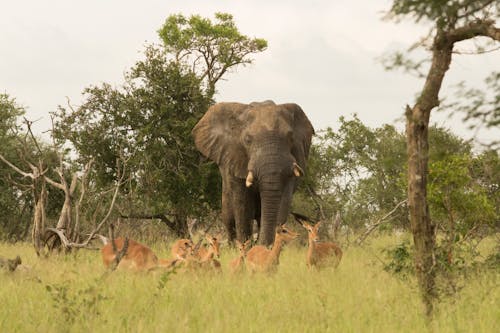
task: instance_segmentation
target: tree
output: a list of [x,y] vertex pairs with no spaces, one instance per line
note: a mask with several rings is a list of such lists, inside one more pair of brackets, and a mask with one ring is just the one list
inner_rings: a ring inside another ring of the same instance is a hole
[[[456,85],[455,100],[450,103],[445,104],[439,107],[445,111],[454,112],[459,112],[463,114],[463,119],[468,125],[469,129],[473,129],[476,133],[483,129],[494,129],[500,127],[500,72],[492,72],[485,80],[485,87],[479,88],[470,88],[463,81]],[[480,143],[488,149],[500,149],[500,139],[492,139],[491,142]]]
[[[29,218],[26,217],[31,210],[31,205],[30,196],[26,194],[27,189],[21,186],[22,181],[12,169],[8,168],[0,168],[0,211],[2,211],[2,217],[0,220],[0,230],[1,238],[16,238],[26,236],[29,226]],[[19,119],[25,114],[24,108],[18,105],[15,100],[3,92],[0,96],[0,142],[2,142],[2,153],[8,159],[16,162],[20,162],[16,151],[21,147],[17,138],[17,134],[21,131]]]
[[189,64],[193,72],[204,82],[208,95],[212,96],[215,92],[215,85],[225,74],[229,70],[239,65],[244,65],[252,63],[251,54],[264,51],[267,47],[267,41],[259,38],[250,38],[240,33],[234,23],[232,15],[225,13],[215,13],[215,23],[198,15],[193,15],[187,18],[180,14],[169,16],[158,32],[167,53],[173,55],[176,62]]
[[117,156],[124,155],[128,160],[130,180],[124,188],[120,206],[124,217],[159,218],[181,237],[188,234],[186,218],[191,215],[204,216],[211,210],[219,206],[220,178],[214,165],[202,160],[194,147],[191,130],[212,102],[216,82],[229,70],[240,64],[250,63],[249,55],[263,50],[262,40],[253,40],[239,33],[228,14],[216,14],[218,24],[213,24],[208,20],[195,15],[188,20],[180,15],[170,16],[160,31],[164,45],[159,47],[151,45],[146,48],[143,59],[137,62],[125,75],[125,83],[115,88],[108,84],[88,87],[85,91],[85,101],[79,108],[61,107],[57,113],[56,134],[59,139],[69,141],[75,148],[82,163],[91,159],[95,161],[99,183],[103,185],[116,178],[115,160]]
[[[401,177],[404,170],[404,162],[406,155],[404,135],[396,130],[394,126],[386,125],[373,129],[362,123],[358,117],[354,114],[353,119],[339,118],[339,129],[335,131],[330,128],[317,133],[311,148],[306,176],[299,189],[294,207],[305,213],[311,214],[306,207],[315,206],[316,210],[316,218],[334,217],[335,212],[342,211],[344,221],[352,228],[361,228],[372,220],[384,215],[391,210],[404,199],[405,194]],[[407,213],[402,209],[391,217],[396,221],[394,224],[405,225]],[[310,203],[308,197],[312,197],[314,201]]]
[[435,286],[435,226],[430,217],[427,199],[427,188],[429,147],[428,136],[430,112],[439,105],[439,93],[445,75],[450,65],[456,43],[482,36],[500,42],[500,29],[495,26],[494,18],[498,16],[499,8],[498,2],[491,0],[464,0],[450,1],[416,0],[394,0],[389,15],[396,18],[411,17],[417,22],[424,20],[432,22],[434,28],[429,35],[432,39],[429,46],[432,55],[430,64],[422,91],[418,95],[414,106],[406,106],[406,115],[407,123],[406,127],[408,160],[408,201],[410,212],[410,219],[415,247],[415,268],[427,316],[432,317],[434,305],[437,294]]

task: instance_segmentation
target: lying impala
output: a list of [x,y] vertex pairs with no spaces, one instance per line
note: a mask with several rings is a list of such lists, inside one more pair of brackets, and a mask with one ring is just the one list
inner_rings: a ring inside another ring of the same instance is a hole
[[284,245],[294,239],[297,238],[298,234],[288,229],[284,224],[276,228],[275,240],[271,250],[267,249],[265,246],[259,245],[255,246],[250,249],[247,254],[245,263],[247,268],[250,272],[271,272],[276,270],[279,263],[279,256]]
[[337,267],[339,264],[343,254],[341,248],[336,243],[330,242],[320,242],[318,232],[322,222],[318,222],[313,226],[306,222],[305,221],[306,217],[298,214],[293,214],[295,218],[308,232],[308,239],[309,245],[306,260],[306,264],[310,269],[314,266],[318,268],[332,264]]
[[[159,261],[157,257],[151,249],[144,245],[131,239],[128,239],[128,245],[125,249],[122,259],[118,262],[118,268],[123,268],[135,271],[147,271],[159,267]],[[113,240],[109,242],[101,249],[101,252],[104,265],[109,269],[118,254],[124,250],[125,240],[122,236],[118,238],[114,239],[116,249],[113,249]]]
[[176,259],[182,260],[186,259],[186,256],[193,251],[194,246],[191,240],[187,239],[180,239],[173,243],[171,251],[173,258]]
[[[174,242],[171,251],[175,261],[173,265],[191,269],[212,267],[218,269],[220,268],[220,262],[213,257],[220,257],[220,244],[217,237],[213,237],[207,234],[205,238],[208,244],[208,247],[201,246],[201,240],[195,246],[192,241],[188,239],[181,239]],[[169,264],[166,261],[165,264]]]
[[217,236],[212,236],[208,234],[205,237],[208,246],[206,247],[202,246],[197,249],[194,249],[194,254],[195,258],[199,261],[200,266],[203,268],[213,268],[219,270],[221,269],[221,264],[216,258],[220,258],[220,243]]
[[229,263],[229,268],[231,273],[234,274],[240,273],[243,270],[245,258],[247,254],[247,249],[249,245],[251,242],[251,240],[248,240],[244,243],[242,243],[237,240],[236,239],[236,244],[237,248],[239,251],[239,255]]

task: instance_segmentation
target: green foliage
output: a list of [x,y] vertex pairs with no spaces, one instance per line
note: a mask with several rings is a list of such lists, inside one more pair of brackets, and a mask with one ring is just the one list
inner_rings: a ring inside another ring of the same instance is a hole
[[[0,239],[7,239],[23,233],[23,229],[29,219],[26,210],[29,210],[29,196],[22,193],[26,189],[13,185],[22,178],[12,170],[2,161],[0,161],[0,211],[2,211],[2,217],[0,220]],[[2,148],[1,153],[5,158],[13,163],[17,164],[21,162],[17,154],[16,150],[20,148],[20,145],[16,138],[17,133],[20,131],[19,118],[25,114],[24,108],[18,105],[15,100],[6,94],[0,94],[0,142],[2,142]]]
[[[452,102],[444,103],[440,108],[442,111],[463,113],[463,121],[467,122],[469,129],[478,131],[484,128],[492,130],[500,126],[500,72],[492,72],[485,80],[485,86],[480,89],[467,87],[465,82],[461,82],[455,86],[454,100]],[[492,142],[482,143],[491,149],[496,149],[500,148],[500,140],[494,139]]]
[[[312,189],[320,197],[324,214],[331,217],[337,211],[341,210],[345,221],[352,227],[359,227],[391,210],[397,203],[403,200],[406,191],[401,181],[406,153],[406,148],[403,134],[399,133],[392,125],[385,125],[379,128],[372,129],[363,124],[355,114],[352,120],[348,120],[343,117],[338,118],[340,125],[338,130],[334,131],[330,128],[317,134],[312,146],[305,180],[300,189],[299,194],[301,201],[308,196]],[[406,217],[403,209],[394,220],[405,223]]]
[[383,252],[388,262],[384,264],[383,269],[387,272],[394,274],[404,279],[407,279],[414,274],[413,258],[412,247],[409,241],[405,240],[397,245],[383,249]]
[[82,163],[92,158],[95,160],[96,177],[100,186],[112,183],[117,177],[116,159],[123,154],[128,160],[127,166],[131,179],[124,190],[129,197],[129,206],[122,209],[124,213],[144,212],[161,213],[174,209],[178,212],[192,212],[197,209],[201,210],[218,205],[215,193],[220,186],[215,168],[201,162],[190,133],[191,129],[211,103],[211,99],[201,90],[199,78],[192,72],[175,62],[168,60],[164,51],[151,46],[146,49],[145,59],[138,62],[126,76],[126,81],[121,88],[114,88],[106,84],[85,89],[86,101],[76,110],[59,109],[56,134],[59,138],[67,138],[75,147]]
[[472,157],[469,155],[448,155],[444,159],[429,163],[429,172],[428,201],[430,206],[433,219],[441,222],[440,225],[453,238],[459,237],[460,238],[466,237],[471,230],[475,230],[482,226],[493,226],[498,217],[495,211],[494,204],[488,196],[484,188],[475,182],[472,176],[471,171]]
[[[58,163],[58,159],[53,149],[44,143],[35,143],[38,139],[31,136],[27,131],[21,120],[25,113],[24,107],[18,105],[15,99],[6,94],[0,94],[0,141],[2,145],[0,153],[6,160],[25,172],[32,173],[31,169],[27,162],[38,165],[38,161],[42,160],[47,175],[53,177],[54,173],[53,166]],[[0,239],[17,240],[26,238],[30,230],[30,226],[34,204],[33,191],[33,183],[31,178],[19,174],[6,163],[0,159],[0,209],[2,213],[0,220]],[[49,204],[46,209],[49,217],[55,217],[62,199],[58,190],[49,192]]]
[[188,18],[180,14],[169,16],[158,32],[164,44],[166,52],[172,54],[178,62],[183,62],[192,65],[193,70],[205,83],[209,92],[214,93],[216,83],[231,67],[253,63],[249,57],[250,54],[264,51],[267,47],[267,41],[259,38],[250,38],[240,33],[233,20],[232,15],[225,13],[215,13],[215,23],[198,15],[193,15]]
[[[345,223],[354,228],[363,227],[365,223],[372,223],[393,209],[397,204],[405,199],[407,189],[406,142],[404,134],[398,131],[391,125],[384,125],[378,128],[370,129],[355,116],[350,120],[340,117],[338,130],[327,129],[318,133],[313,141],[306,176],[299,189],[294,202],[294,209],[320,218],[319,207],[326,217],[334,216],[337,211],[341,211]],[[490,150],[477,155],[473,153],[471,144],[442,127],[433,126],[429,127],[429,150],[430,170],[428,192],[432,218],[441,230],[448,230],[451,210],[457,233],[462,240],[465,236],[475,238],[484,236],[484,227],[492,227],[498,219],[500,206],[500,165],[498,154]],[[407,209],[403,208],[393,213],[391,223],[386,223],[385,227],[408,227]]]
[[423,20],[437,22],[440,27],[452,27],[456,24],[458,20],[472,18],[481,12],[489,9],[490,7],[498,9],[499,5],[495,1],[487,0],[394,0],[390,12],[391,15],[397,18],[404,16],[408,16],[414,18],[416,22]]
[[98,318],[101,314],[102,302],[109,299],[102,292],[102,287],[98,284],[103,282],[98,278],[92,282],[89,286],[82,288],[75,286],[74,282],[66,281],[62,282],[62,283],[48,284],[45,287],[51,298],[53,306],[61,315],[61,323],[67,331],[76,323],[84,321],[86,317]]

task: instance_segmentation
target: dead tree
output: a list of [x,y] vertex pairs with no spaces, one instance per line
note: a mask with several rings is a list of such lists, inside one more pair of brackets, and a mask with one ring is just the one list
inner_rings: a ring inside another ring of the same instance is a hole
[[[97,234],[109,219],[114,209],[121,185],[124,183],[126,172],[125,173],[126,160],[122,164],[123,159],[117,159],[117,170],[119,170],[119,178],[114,187],[112,199],[109,206],[106,214],[98,224],[94,223],[95,227],[94,228],[83,242],[72,241],[71,239],[66,233],[64,229],[57,228],[46,228],[45,235],[46,244],[50,251],[58,249],[59,250],[69,251],[72,249],[87,248],[92,240],[96,237],[102,237]],[[81,196],[78,204],[80,204],[83,199]]]
[[24,177],[32,180],[28,186],[32,191],[35,205],[33,214],[32,241],[37,255],[40,255],[43,247],[43,243],[42,236],[45,229],[46,219],[45,208],[47,197],[46,184],[44,175],[47,170],[44,170],[43,163],[41,159],[38,161],[38,165],[33,164],[25,160],[32,172],[26,172],[14,165],[1,154],[0,155],[0,159],[15,171]]
[[[24,177],[32,180],[28,186],[33,192],[35,205],[33,215],[32,239],[35,250],[39,257],[45,247],[49,250],[45,255],[55,250],[60,250],[68,251],[75,248],[85,248],[89,246],[90,241],[96,237],[97,233],[108,220],[113,210],[120,187],[123,183],[126,175],[125,170],[127,160],[121,156],[117,161],[118,179],[113,189],[113,196],[106,215],[98,224],[94,222],[95,228],[83,242],[79,242],[80,236],[80,212],[82,203],[86,194],[87,184],[93,161],[89,161],[81,174],[75,173],[68,175],[62,153],[58,152],[59,164],[54,170],[59,177],[59,181],[55,181],[46,174],[48,170],[44,165],[43,157],[39,158],[37,163],[32,163],[25,157],[26,153],[20,153],[22,159],[32,171],[26,172],[9,161],[0,153],[0,159],[15,171]],[[56,228],[46,227],[46,214],[45,209],[47,202],[47,193],[46,186],[48,184],[64,192],[64,198]],[[25,119],[28,132],[25,138],[30,137],[41,156],[42,152],[34,135],[31,130],[31,122]],[[77,187],[81,190],[79,199],[75,204],[74,197]],[[23,149],[28,151],[28,143],[21,140]],[[104,195],[111,191],[107,190],[100,194]],[[73,224],[73,214],[75,219]]]

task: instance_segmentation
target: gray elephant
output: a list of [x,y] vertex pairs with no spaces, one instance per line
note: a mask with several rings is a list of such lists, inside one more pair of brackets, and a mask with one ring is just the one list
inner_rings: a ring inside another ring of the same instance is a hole
[[314,130],[310,122],[300,107],[294,103],[277,105],[272,100],[259,103],[244,104],[236,103],[219,103],[212,106],[197,124],[192,131],[197,149],[204,155],[218,164],[222,177],[222,217],[230,242],[237,238],[241,243],[251,237],[253,219],[257,220],[259,227],[259,244],[269,245],[273,243],[276,226],[285,222],[290,209],[291,201],[297,178],[303,175]]

